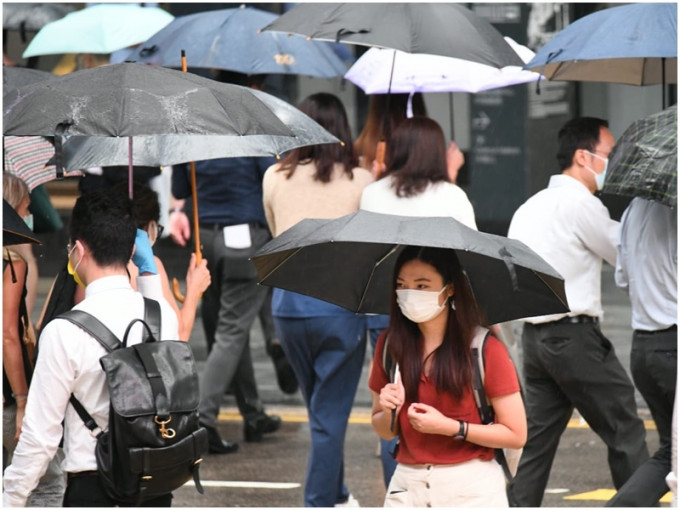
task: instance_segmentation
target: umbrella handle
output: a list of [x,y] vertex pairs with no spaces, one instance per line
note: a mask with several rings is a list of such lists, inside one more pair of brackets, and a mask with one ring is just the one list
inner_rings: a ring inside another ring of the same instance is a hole
[[185,303],[184,302],[185,297],[184,296],[181,292],[178,279],[176,277],[172,279],[172,291],[175,298],[175,299],[181,303]]

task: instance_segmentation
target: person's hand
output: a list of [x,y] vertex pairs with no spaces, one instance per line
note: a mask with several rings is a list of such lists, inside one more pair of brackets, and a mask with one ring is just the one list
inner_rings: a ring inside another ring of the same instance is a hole
[[15,441],[18,441],[21,433],[25,411],[26,398],[24,396],[22,402],[17,397],[17,405],[15,425],[16,425],[15,438],[14,436]]
[[169,216],[169,229],[170,235],[173,241],[180,246],[186,246],[191,234],[190,223],[186,214],[182,211],[172,211]]
[[422,403],[413,403],[408,407],[407,416],[413,429],[421,433],[436,434],[449,434],[447,427],[449,418],[445,417],[440,411],[433,407]]
[[157,274],[158,272],[148,235],[143,229],[137,229],[137,231],[134,248],[132,259],[133,263],[138,267],[140,276],[142,276],[146,273]]
[[200,263],[196,266],[196,254],[192,253],[186,276],[187,293],[192,292],[196,292],[200,295],[208,288],[211,282],[211,276],[207,266],[207,259],[202,259]]
[[379,404],[385,413],[390,414],[393,409],[398,413],[403,405],[405,400],[405,390],[401,378],[401,374],[398,372],[395,383],[389,383],[381,389],[379,397]]
[[447,169],[450,182],[456,183],[459,171],[463,166],[465,161],[464,156],[455,142],[451,141],[446,153]]

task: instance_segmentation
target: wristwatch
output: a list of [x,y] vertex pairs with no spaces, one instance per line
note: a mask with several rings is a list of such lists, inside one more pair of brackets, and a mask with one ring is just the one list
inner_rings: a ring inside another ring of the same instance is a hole
[[459,425],[459,429],[457,433],[451,437],[457,440],[464,440],[466,436],[465,431],[465,424],[462,420],[458,420]]

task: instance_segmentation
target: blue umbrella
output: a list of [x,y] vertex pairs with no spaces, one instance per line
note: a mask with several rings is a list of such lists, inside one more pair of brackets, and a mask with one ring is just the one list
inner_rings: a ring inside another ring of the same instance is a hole
[[186,50],[187,64],[191,67],[220,69],[249,74],[297,74],[328,78],[343,75],[348,68],[328,44],[309,41],[272,32],[258,33],[260,29],[278,17],[274,14],[251,8],[235,8],[202,12],[176,18],[128,56],[128,60],[177,68],[181,68],[181,50]]
[[539,72],[550,80],[607,82],[635,85],[677,83],[677,5],[673,3],[639,3],[604,9],[579,19],[559,32],[537,52],[535,57],[523,68]]

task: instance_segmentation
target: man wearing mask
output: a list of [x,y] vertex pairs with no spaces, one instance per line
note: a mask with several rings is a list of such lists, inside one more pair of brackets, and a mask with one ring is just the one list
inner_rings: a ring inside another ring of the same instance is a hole
[[637,414],[633,385],[616,355],[612,344],[601,332],[599,322],[603,313],[601,302],[601,268],[603,259],[612,265],[616,264],[619,223],[611,219],[607,210],[594,193],[602,188],[610,153],[616,143],[606,121],[582,116],[567,122],[559,132],[557,157],[562,173],[551,177],[548,187],[530,198],[514,213],[507,236],[522,241],[549,262],[563,276],[570,313],[526,318],[522,337],[524,388],[528,425],[528,438],[514,481],[508,485],[508,498],[511,506],[540,507],[560,438],[575,408],[607,445],[609,465],[615,487],[619,488],[648,457],[644,426]]

